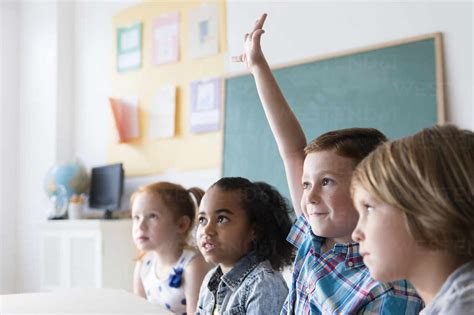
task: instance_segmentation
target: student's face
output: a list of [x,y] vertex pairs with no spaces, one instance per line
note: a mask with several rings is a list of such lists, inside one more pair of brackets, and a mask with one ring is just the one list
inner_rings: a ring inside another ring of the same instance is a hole
[[133,229],[132,233],[135,244],[139,250],[146,251],[155,250],[159,251],[164,246],[172,246],[178,238],[183,236],[181,227],[173,216],[170,210],[167,208],[158,195],[149,193],[139,193],[133,201],[132,208]]
[[302,179],[303,191],[301,206],[302,210],[310,225],[314,234],[323,237],[330,238],[337,242],[346,243],[351,241],[351,234],[356,225],[358,216],[351,199],[349,187],[353,170],[353,163],[352,159],[339,156],[331,151],[321,151],[308,154],[305,159]]
[[373,278],[380,281],[393,281],[401,279],[406,279],[410,277],[410,268],[413,267],[413,262],[420,258],[417,255],[419,249],[409,231],[402,211],[376,199],[358,184],[354,191],[354,203],[359,214],[359,218],[357,226],[352,235],[354,240],[360,243],[360,252]]
[[215,264],[219,264],[223,272],[227,272],[244,256],[248,253],[251,248],[251,243],[254,238],[254,232],[248,220],[245,210],[241,207],[240,196],[240,191],[233,191],[225,192],[216,187],[212,187],[204,195],[199,208],[198,218],[197,239],[196,241],[202,254],[207,262]]

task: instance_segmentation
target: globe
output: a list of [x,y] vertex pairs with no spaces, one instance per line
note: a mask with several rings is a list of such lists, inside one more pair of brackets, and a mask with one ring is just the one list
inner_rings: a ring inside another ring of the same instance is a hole
[[65,216],[70,197],[75,194],[80,194],[86,192],[89,186],[89,176],[83,164],[77,159],[76,160],[59,162],[51,167],[46,174],[44,182],[44,188],[47,195],[54,205],[53,213],[49,216],[53,218]]

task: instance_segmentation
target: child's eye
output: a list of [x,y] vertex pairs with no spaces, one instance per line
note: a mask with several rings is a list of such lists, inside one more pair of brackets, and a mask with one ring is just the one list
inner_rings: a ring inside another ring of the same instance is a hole
[[138,221],[140,217],[137,215],[133,215],[133,217],[132,217],[134,221]]
[[364,206],[368,213],[370,213],[375,210],[373,206],[367,204],[365,205]]
[[230,220],[226,217],[224,216],[220,216],[217,218],[217,222],[220,223],[225,223],[229,221]]
[[207,224],[207,219],[203,217],[199,217],[198,219],[198,223],[199,225],[203,225]]
[[333,182],[333,180],[329,178],[323,178],[321,182],[322,186],[326,186]]
[[310,188],[310,184],[307,182],[303,182],[302,185],[303,189],[305,190]]

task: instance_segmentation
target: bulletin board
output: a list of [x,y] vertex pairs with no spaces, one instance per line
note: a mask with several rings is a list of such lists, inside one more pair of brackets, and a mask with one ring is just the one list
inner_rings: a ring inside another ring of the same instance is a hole
[[[134,94],[138,100],[139,137],[124,143],[118,143],[115,128],[111,128],[110,142],[107,147],[107,159],[109,163],[123,162],[127,176],[137,176],[162,173],[168,171],[187,171],[220,167],[222,162],[222,142],[223,132],[221,127],[217,131],[195,133],[190,131],[190,104],[191,82],[213,78],[223,78],[225,73],[226,31],[226,11],[225,0],[207,1],[177,0],[175,1],[149,1],[126,9],[113,17],[114,49],[111,57],[112,69],[112,97],[126,97]],[[204,5],[214,5],[218,7],[218,53],[196,59],[192,59],[188,39],[188,12]],[[165,85],[176,85],[176,106],[175,135],[169,138],[156,140],[148,137],[150,127],[149,124],[150,104],[158,88]],[[178,13],[179,17],[179,61],[158,65],[153,62],[152,43],[153,22],[160,15]],[[141,67],[129,71],[121,72],[117,70],[117,29],[141,23],[142,36],[141,40],[142,56]],[[221,126],[223,119],[223,108],[221,108]],[[223,103],[224,91],[220,95]]]
[[[376,127],[392,139],[403,137],[435,124],[444,122],[444,87],[442,53],[442,38],[440,32],[315,58],[273,68],[274,74],[287,100],[302,126],[308,142],[324,132],[337,129],[356,127]],[[252,180],[265,181],[275,186],[289,198],[290,197],[282,161],[259,99],[253,77],[249,74],[232,76],[226,80],[223,176],[243,176]]]

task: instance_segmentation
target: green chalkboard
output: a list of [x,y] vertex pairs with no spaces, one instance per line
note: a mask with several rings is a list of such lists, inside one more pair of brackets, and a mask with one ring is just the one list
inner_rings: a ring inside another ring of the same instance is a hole
[[[373,127],[379,129],[392,139],[409,135],[443,120],[443,108],[442,92],[441,35],[437,33],[410,40],[363,49],[355,52],[274,69],[274,74],[285,96],[302,126],[308,142],[322,133],[336,129],[355,127]],[[249,75],[226,78],[223,167],[223,176],[240,176],[255,180],[265,181],[277,187],[284,195],[289,196],[283,164],[257,94],[253,77]]]

